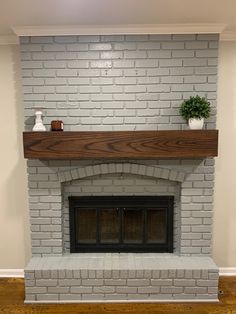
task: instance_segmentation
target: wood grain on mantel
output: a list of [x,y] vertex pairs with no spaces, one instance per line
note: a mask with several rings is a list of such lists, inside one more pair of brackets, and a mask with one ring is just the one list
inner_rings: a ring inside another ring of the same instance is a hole
[[201,158],[217,156],[218,150],[218,130],[195,130],[173,131],[100,131],[78,132],[23,132],[24,152],[24,157],[31,159],[99,159],[103,158],[110,159],[144,159],[167,158]]

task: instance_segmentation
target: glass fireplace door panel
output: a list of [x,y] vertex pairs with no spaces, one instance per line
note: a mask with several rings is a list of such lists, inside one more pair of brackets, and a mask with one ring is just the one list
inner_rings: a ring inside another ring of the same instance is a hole
[[120,224],[119,211],[117,208],[111,209],[113,208],[109,209],[101,209],[99,210],[100,218],[100,242],[103,243],[118,243],[119,241],[119,228]]
[[80,210],[76,212],[76,225],[77,223],[76,230],[77,230],[76,235],[76,242],[79,243],[95,244],[96,242],[97,236],[97,214],[96,209],[80,209]]
[[147,210],[147,231],[146,235],[147,243],[165,243],[167,238],[167,222],[166,211],[162,210]]
[[123,235],[123,239],[124,243],[128,243],[133,244],[142,243],[143,241],[143,211],[138,209],[125,209],[123,212],[123,231],[124,229]]

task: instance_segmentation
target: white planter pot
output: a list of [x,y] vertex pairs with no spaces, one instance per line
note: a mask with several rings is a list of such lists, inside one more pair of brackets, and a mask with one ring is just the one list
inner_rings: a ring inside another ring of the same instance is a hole
[[192,118],[188,120],[189,128],[193,130],[200,129],[202,129],[204,124],[204,118],[198,119]]

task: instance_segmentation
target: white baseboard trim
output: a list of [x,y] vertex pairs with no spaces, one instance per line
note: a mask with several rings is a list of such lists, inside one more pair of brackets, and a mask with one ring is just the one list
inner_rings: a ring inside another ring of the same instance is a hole
[[219,270],[219,275],[222,276],[236,276],[236,267],[220,267]]
[[0,269],[0,278],[24,278],[24,269]]

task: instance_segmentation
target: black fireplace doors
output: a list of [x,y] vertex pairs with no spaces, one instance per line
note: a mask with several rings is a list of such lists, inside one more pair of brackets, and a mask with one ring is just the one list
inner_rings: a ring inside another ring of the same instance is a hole
[[173,218],[174,196],[101,196],[75,197],[71,196],[69,200],[70,234],[70,248],[71,253],[80,252],[173,252]]

